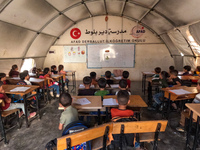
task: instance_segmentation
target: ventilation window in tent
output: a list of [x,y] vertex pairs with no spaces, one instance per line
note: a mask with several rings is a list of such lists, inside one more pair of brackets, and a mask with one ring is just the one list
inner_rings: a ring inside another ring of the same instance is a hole
[[25,59],[21,68],[21,72],[25,70],[28,70],[29,72],[33,69],[32,68],[36,66],[35,64],[35,60],[31,58],[29,59]]

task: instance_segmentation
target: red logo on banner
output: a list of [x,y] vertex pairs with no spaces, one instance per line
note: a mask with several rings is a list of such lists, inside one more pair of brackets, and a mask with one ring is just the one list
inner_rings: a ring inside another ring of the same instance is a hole
[[76,28],[73,28],[70,32],[70,34],[73,39],[77,39],[80,38],[81,34],[81,33],[80,29]]
[[139,25],[138,25],[134,27],[133,27],[130,34],[134,37],[137,38],[141,37],[145,32],[145,30],[143,26]]

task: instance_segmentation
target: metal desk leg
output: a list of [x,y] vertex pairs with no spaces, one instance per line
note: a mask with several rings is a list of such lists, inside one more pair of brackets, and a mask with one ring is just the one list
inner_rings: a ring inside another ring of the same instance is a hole
[[186,148],[189,147],[189,143],[190,135],[192,126],[193,114],[193,110],[192,112],[191,110],[189,123],[187,131],[186,144]]
[[108,115],[108,107],[106,107],[106,122],[110,121],[109,120]]
[[166,117],[168,119],[170,111],[170,106],[171,108],[170,103],[171,94],[169,92],[168,105]]
[[152,104],[152,87],[151,82],[148,82],[148,105],[151,106]]
[[0,122],[1,136],[3,140],[4,138],[4,143],[7,144],[8,142],[6,136],[5,129],[3,123],[3,119],[1,115],[1,110],[0,112]]
[[192,150],[196,150],[197,145],[198,141],[199,137],[198,139],[199,135],[199,124],[200,118],[198,115],[196,125],[196,132],[194,137],[194,141]]
[[146,90],[145,92],[146,88],[146,75],[144,75],[144,96],[145,94]]
[[98,109],[98,125],[102,124],[101,123],[100,113],[100,109]]
[[[61,80],[61,82],[62,92],[64,92],[64,79],[62,75]],[[61,94],[61,93],[60,92],[60,94]]]
[[73,87],[71,91],[72,93],[76,88],[76,83],[75,72],[73,73],[72,74]]
[[35,90],[37,91],[36,98],[36,105],[37,109],[38,119],[40,119],[40,114],[39,103],[38,92],[39,94],[39,89]]
[[24,106],[25,114],[26,126],[28,129],[29,125],[28,116],[27,104],[26,95],[23,96],[24,102]]
[[142,93],[144,90],[144,73],[142,76]]

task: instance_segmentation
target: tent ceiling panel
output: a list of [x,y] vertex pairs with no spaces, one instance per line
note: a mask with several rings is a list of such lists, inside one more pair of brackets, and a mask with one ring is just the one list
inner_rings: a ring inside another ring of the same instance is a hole
[[16,27],[16,26],[1,22],[0,23],[0,34],[1,38],[0,43],[0,57],[3,58],[18,58],[23,57],[24,53],[25,53],[27,46],[32,38],[35,36],[35,33],[31,31],[27,30],[23,29],[25,28]]
[[137,2],[138,4],[147,5],[145,6],[151,7],[160,0],[128,0],[131,2]]
[[58,17],[49,24],[46,26],[42,32],[45,33],[56,36],[58,36],[65,30],[70,27],[73,23],[73,22],[66,17],[62,15],[61,15]]
[[73,7],[65,12],[64,13],[65,15],[74,21],[76,21],[84,19],[90,17],[90,13],[89,12],[85,6],[86,5],[81,4],[80,5]]
[[47,52],[49,48],[55,40],[56,38],[54,37],[42,34],[39,34],[30,47],[26,55],[26,57],[33,57],[46,56]]
[[109,0],[111,1],[106,1],[107,13],[110,14],[115,14],[120,16],[123,10],[123,5],[124,7],[125,1],[123,0],[119,1],[113,0]]
[[85,2],[92,15],[96,16],[97,15],[105,15],[106,13],[104,2],[103,0],[99,0],[101,1],[96,1],[92,2],[94,1],[86,2]]
[[171,40],[169,36],[166,34],[162,34],[161,37],[167,46],[170,51],[171,55],[180,55],[180,53],[177,48],[176,48],[174,44]]
[[5,60],[0,60],[0,65],[1,63],[0,68],[0,70],[7,74],[8,74],[13,64],[15,64],[20,68],[22,63],[22,59],[3,59]]
[[82,0],[45,0],[52,5],[60,11],[62,11],[67,8],[73,6],[75,4],[82,2]]
[[179,51],[181,53],[184,55],[188,55],[193,56],[193,54],[186,40],[185,39],[178,30],[170,30],[172,31],[168,32],[168,35],[176,47]]
[[165,0],[161,0],[159,4],[155,7],[155,11],[156,10],[160,12],[166,16],[176,24],[176,26],[187,25],[185,24],[191,23],[195,21],[200,20],[200,14],[199,16],[200,11],[199,7],[200,5],[200,1],[198,0]]
[[137,5],[131,3],[127,3],[124,11],[124,15],[129,16],[138,20],[150,9],[147,9],[143,7],[141,7]]
[[46,2],[42,0],[14,0],[16,1],[12,1],[0,14],[0,20],[1,20],[27,28],[35,30],[40,30],[44,24],[45,24],[52,18],[56,15],[58,14],[58,12]]
[[142,23],[146,24],[150,27],[156,32],[158,33],[156,34],[161,34],[165,32],[174,28],[175,27],[164,18],[158,14],[152,11],[142,20]]

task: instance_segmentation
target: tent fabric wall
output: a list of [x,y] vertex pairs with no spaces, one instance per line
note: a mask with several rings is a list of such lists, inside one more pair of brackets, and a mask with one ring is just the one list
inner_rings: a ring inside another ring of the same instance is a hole
[[195,41],[200,45],[200,35],[199,37],[200,33],[200,22],[193,24],[189,26],[189,30]]

